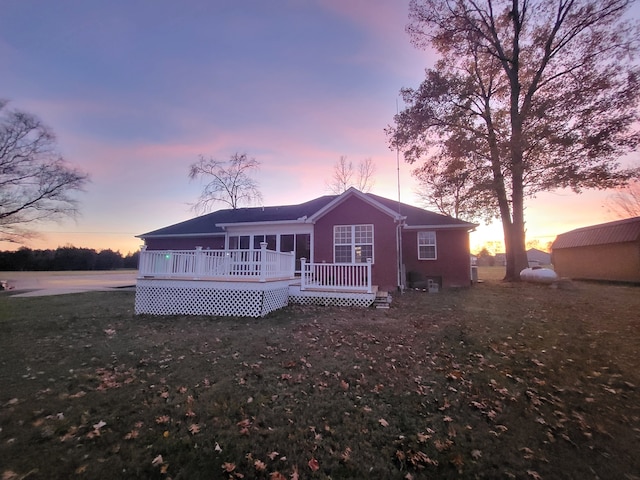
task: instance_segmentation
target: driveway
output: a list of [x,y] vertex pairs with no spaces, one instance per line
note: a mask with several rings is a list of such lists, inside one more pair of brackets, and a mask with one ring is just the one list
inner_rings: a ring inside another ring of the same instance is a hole
[[8,294],[12,296],[20,297],[54,295],[92,291],[106,291],[118,288],[133,288],[136,283],[137,270],[121,270],[120,271],[88,272],[75,271],[71,272],[0,272],[0,282],[6,282],[9,289]]

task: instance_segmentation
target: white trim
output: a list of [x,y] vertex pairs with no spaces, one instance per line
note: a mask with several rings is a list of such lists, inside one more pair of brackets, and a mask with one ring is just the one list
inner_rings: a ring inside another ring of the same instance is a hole
[[216,223],[215,226],[221,228],[226,229],[230,227],[239,227],[262,228],[265,226],[269,226],[290,225],[295,224],[302,225],[306,224],[305,217],[301,217],[300,219],[292,220],[258,221],[260,222],[236,222]]
[[402,227],[406,230],[428,230],[451,229],[463,229],[469,231],[474,231],[478,224],[472,224],[476,226],[472,228],[467,227],[469,226],[461,225],[414,225],[408,226],[410,225],[405,225]]
[[[416,232],[416,240],[418,260],[425,261],[432,261],[438,259],[437,235],[435,231],[431,230],[427,231],[420,231]],[[420,254],[420,246],[424,247],[428,247],[433,246],[434,248],[434,257],[427,257],[423,258]],[[429,234],[433,234],[434,238],[434,243],[422,244],[420,242],[420,233]]]
[[257,235],[266,234],[299,234],[304,233],[313,234],[313,225],[296,222],[285,224],[272,222],[270,223],[253,223],[231,224],[225,224],[226,233],[229,235],[244,234],[253,234]]
[[138,235],[134,237],[137,238],[146,239],[151,238],[192,238],[196,237],[209,238],[219,236],[224,237],[226,233],[222,232],[218,232],[216,233],[202,233],[180,234],[171,234],[149,235]]
[[[337,264],[362,263],[366,263],[367,259],[371,259],[371,263],[375,263],[375,225],[370,223],[368,224],[349,224],[333,225],[333,262]],[[356,243],[355,228],[358,227],[371,227],[371,243]],[[336,259],[336,246],[348,246],[351,248],[351,262],[338,262]],[[371,245],[371,256],[364,259],[366,261],[356,262],[356,247],[359,245]],[[351,239],[350,243],[336,243],[336,228],[342,228],[350,228]]]

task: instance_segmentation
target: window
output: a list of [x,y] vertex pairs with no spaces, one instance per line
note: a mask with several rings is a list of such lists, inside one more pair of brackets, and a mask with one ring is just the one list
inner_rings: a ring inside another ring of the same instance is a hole
[[369,257],[373,260],[373,246],[374,242],[373,225],[342,225],[338,226],[334,226],[334,261],[337,263],[365,263]]
[[436,237],[435,232],[428,232],[418,232],[418,259],[423,260],[434,260],[437,258]]
[[229,249],[233,250],[240,249],[244,250],[248,250],[250,245],[250,236],[229,236]]

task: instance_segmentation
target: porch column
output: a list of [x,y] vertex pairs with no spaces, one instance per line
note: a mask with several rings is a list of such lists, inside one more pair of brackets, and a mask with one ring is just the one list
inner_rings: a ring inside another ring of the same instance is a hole
[[371,258],[367,258],[367,293],[372,293],[372,260]]

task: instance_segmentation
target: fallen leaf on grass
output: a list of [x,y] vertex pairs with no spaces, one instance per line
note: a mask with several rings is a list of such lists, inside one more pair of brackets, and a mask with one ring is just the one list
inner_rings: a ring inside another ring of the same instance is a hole
[[93,425],[94,430],[99,430],[103,427],[107,425],[105,421],[100,420],[98,423]]
[[299,480],[299,475],[297,466],[295,466],[294,465],[292,474],[290,476],[291,480]]
[[308,462],[308,465],[310,469],[314,472],[318,470],[320,467],[318,462],[315,458],[311,458]]
[[286,478],[284,475],[277,471],[273,472],[272,472],[269,477],[270,480],[286,480]]
[[542,477],[535,471],[531,470],[527,470],[527,474],[536,480],[542,480]]
[[471,457],[475,460],[477,460],[481,458],[482,454],[483,453],[479,450],[475,449],[471,451]]
[[235,463],[225,462],[222,464],[222,470],[228,473],[230,473],[234,471],[236,467]]
[[222,452],[222,448],[220,446],[218,442],[216,442],[214,449],[214,451],[218,453]]
[[255,460],[254,462],[254,466],[256,471],[261,472],[266,470],[266,464],[260,460]]
[[381,426],[386,427],[390,426],[389,425],[389,424],[384,418],[381,418],[377,421],[379,422]]
[[163,463],[163,458],[161,454],[158,454],[152,461],[152,466],[157,466],[162,464]]
[[271,459],[269,460],[274,460],[279,454],[280,453],[276,451],[272,451],[272,452],[268,454],[268,457]]
[[191,424],[188,428],[189,432],[193,435],[194,435],[200,432],[200,425],[198,424]]
[[344,451],[342,452],[341,456],[341,460],[346,463],[350,460],[350,456],[352,451],[350,447],[346,447]]
[[164,415],[156,417],[155,422],[158,424],[164,424],[169,423],[170,419],[171,418],[167,415]]

